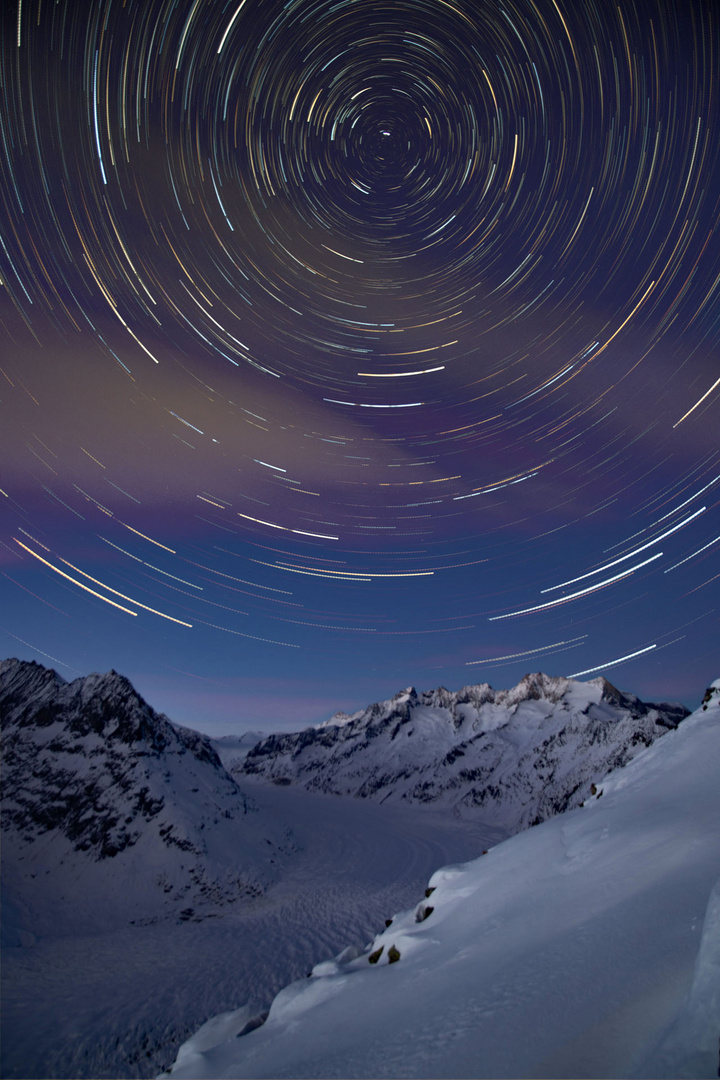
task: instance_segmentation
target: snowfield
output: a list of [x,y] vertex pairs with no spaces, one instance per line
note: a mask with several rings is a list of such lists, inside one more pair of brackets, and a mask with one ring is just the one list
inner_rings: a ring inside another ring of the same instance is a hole
[[437,869],[415,906],[399,914],[358,953],[353,947],[314,968],[312,975],[289,985],[275,998],[265,1023],[236,1037],[261,1020],[252,1006],[215,1018],[181,1047],[171,1078],[270,1077],[717,1077],[720,1016],[720,683],[717,679],[699,710],[602,782],[585,805],[509,838],[472,862]]

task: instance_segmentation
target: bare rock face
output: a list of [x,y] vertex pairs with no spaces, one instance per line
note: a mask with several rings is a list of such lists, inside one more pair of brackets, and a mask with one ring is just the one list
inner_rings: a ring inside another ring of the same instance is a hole
[[701,706],[703,711],[707,711],[708,707],[720,702],[720,679],[713,681],[710,687],[706,690],[702,700]]
[[0,663],[0,720],[2,727],[2,788],[3,888],[9,912],[26,912],[28,924],[41,925],[46,931],[165,917],[196,918],[223,904],[262,894],[293,844],[284,830],[264,819],[223,766],[208,737],[173,724],[146,704],[125,677],[113,672],[65,682],[57,673],[36,663],[7,660]]
[[600,678],[587,683],[540,673],[526,675],[513,689],[496,691],[486,683],[451,692],[442,687],[418,694],[413,686],[352,715],[340,713],[325,723],[298,733],[271,736],[258,743],[234,769],[235,774],[260,776],[277,783],[296,783],[308,789],[366,798],[398,800],[449,809],[457,815],[477,814],[484,820],[514,832],[581,803],[590,793],[591,786],[689,715],[682,704],[647,704]]

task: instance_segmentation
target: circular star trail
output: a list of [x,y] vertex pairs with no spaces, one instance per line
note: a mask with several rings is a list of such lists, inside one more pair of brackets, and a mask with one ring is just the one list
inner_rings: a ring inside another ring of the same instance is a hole
[[289,727],[394,692],[398,685],[513,681],[529,670],[623,678],[637,692],[695,699],[717,662],[720,449],[717,441],[720,175],[720,19],[711,0],[638,0],[618,5],[560,0],[262,0],[99,0],[93,4],[20,0],[4,9],[0,131],[3,349],[2,618],[6,653],[53,661],[66,674],[115,666],[188,723],[262,722]]

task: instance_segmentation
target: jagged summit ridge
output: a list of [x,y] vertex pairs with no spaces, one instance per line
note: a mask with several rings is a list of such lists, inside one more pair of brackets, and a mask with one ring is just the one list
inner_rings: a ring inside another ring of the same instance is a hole
[[[495,690],[487,683],[467,685],[454,693],[442,686],[420,693],[412,686],[398,692],[391,698],[350,714],[339,711],[316,727],[321,728],[343,725],[367,715],[369,708],[378,716],[396,711],[405,703],[409,708],[421,705],[453,709],[456,705],[469,704],[479,707],[489,702],[510,708],[516,707],[523,701],[546,699],[554,703],[558,702],[567,691],[572,680],[561,676],[549,676],[539,672],[527,674],[511,689]],[[606,679],[601,676],[584,685],[599,686],[604,700],[619,703],[623,701],[636,703],[640,700],[633,695],[621,692]]]
[[159,754],[174,748],[176,752],[190,751],[203,760],[220,764],[209,738],[169,721],[167,717],[156,712],[143,700],[126,677],[113,670],[103,674],[96,673],[68,682],[53,670],[36,663],[10,659],[0,662],[0,687],[3,727],[46,727],[52,724],[63,724],[72,735],[81,738],[93,734],[132,746],[135,752]]
[[585,682],[531,672],[508,690],[494,690],[487,682],[452,692],[443,687],[419,693],[413,686],[353,714],[339,713],[323,724],[298,733],[271,736],[260,742],[234,770],[237,775],[259,775],[280,783],[298,783],[309,789],[368,798],[402,800],[452,809],[456,814],[475,813],[514,831],[580,803],[589,793],[591,784],[632,757],[689,714],[682,705],[644,703],[634,695],[622,692],[602,677]]

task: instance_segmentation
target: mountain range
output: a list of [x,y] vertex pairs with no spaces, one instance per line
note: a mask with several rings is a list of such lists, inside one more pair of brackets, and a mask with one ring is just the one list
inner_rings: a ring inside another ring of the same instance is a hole
[[526,675],[513,689],[496,691],[486,683],[451,692],[442,687],[419,694],[413,687],[352,714],[338,713],[323,724],[292,734],[273,734],[258,742],[231,770],[238,779],[254,775],[281,784],[298,784],[310,791],[434,806],[461,816],[472,814],[514,832],[581,804],[591,793],[592,785],[611,770],[623,766],[658,737],[677,726],[690,711],[680,704],[649,704],[617,689],[603,677],[585,682],[538,673]]
[[0,663],[0,712],[3,738],[2,809],[5,935],[67,931],[97,922],[103,926],[163,918],[199,919],[227,904],[261,895],[279,875],[294,846],[289,828],[260,811],[242,789],[243,782],[260,779],[317,792],[428,806],[461,816],[471,814],[510,833],[540,822],[589,798],[593,784],[682,721],[689,710],[677,704],[646,704],[599,678],[586,683],[538,674],[528,675],[513,689],[496,691],[484,683],[452,693],[443,688],[418,694],[413,687],[351,715],[340,713],[314,728],[262,738],[259,733],[216,740],[175,724],[153,710],[119,673],[95,674],[69,682],[38,663],[7,660]]

